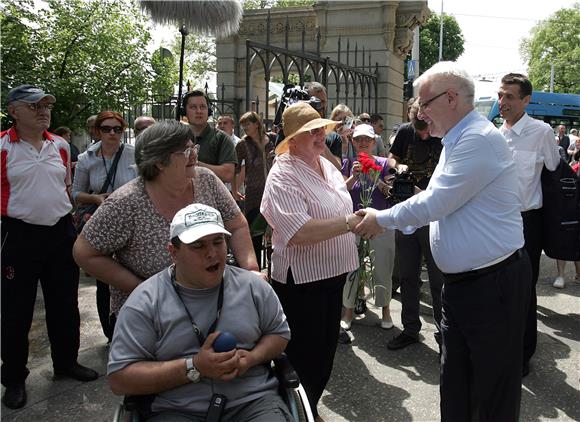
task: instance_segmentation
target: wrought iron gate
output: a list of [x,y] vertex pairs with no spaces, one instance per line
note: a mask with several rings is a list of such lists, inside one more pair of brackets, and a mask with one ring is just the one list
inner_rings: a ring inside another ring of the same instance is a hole
[[[300,51],[289,50],[289,18],[286,18],[284,47],[273,46],[270,41],[271,16],[269,11],[266,26],[266,44],[248,40],[246,42],[246,110],[251,110],[251,79],[253,67],[258,60],[262,66],[266,85],[264,121],[270,122],[268,105],[269,97],[269,85],[273,72],[278,66],[281,71],[284,84],[288,84],[291,68],[295,67],[298,72],[299,80],[299,85],[304,86],[306,76],[310,75],[314,80],[324,85],[328,89],[333,79],[336,90],[336,103],[346,103],[354,113],[359,114],[363,112],[374,113],[378,108],[378,62],[373,66],[371,62],[371,53],[363,48],[360,51],[357,44],[352,52],[349,41],[347,41],[346,51],[342,51],[341,38],[338,39],[337,61],[320,56],[320,29],[317,27],[316,42],[316,52],[305,51],[305,43],[306,31],[302,28],[301,41],[302,47]],[[260,112],[259,107],[260,101],[257,97],[254,110]],[[341,54],[346,54],[346,63],[341,63]],[[354,64],[350,64],[350,54],[354,52]]]

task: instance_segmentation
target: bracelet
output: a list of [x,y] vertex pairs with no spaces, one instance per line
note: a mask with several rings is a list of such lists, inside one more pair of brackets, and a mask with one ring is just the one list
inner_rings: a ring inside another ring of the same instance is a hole
[[347,232],[351,232],[351,228],[348,220],[348,215],[345,215],[345,220]]

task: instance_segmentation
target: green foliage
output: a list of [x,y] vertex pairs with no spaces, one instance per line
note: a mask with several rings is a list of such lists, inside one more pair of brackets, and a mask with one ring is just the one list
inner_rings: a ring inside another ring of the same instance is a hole
[[[420,73],[428,69],[439,61],[439,44],[440,22],[440,16],[432,11],[430,17],[425,25],[420,28]],[[443,31],[443,44],[442,59],[445,61],[455,61],[464,51],[464,38],[458,23],[454,17],[449,15],[444,14],[443,22],[444,26]]]
[[578,65],[578,59],[580,55],[580,3],[575,3],[573,7],[560,9],[547,19],[537,24],[531,31],[531,36],[523,41],[520,47],[520,53],[528,65],[528,75],[533,85],[535,90],[548,91],[550,86],[551,63],[554,65],[554,92],[569,93],[580,93],[580,69]]
[[[37,84],[56,96],[57,102],[53,111],[52,127],[64,125],[74,128],[81,127],[88,116],[106,109],[121,111],[127,107],[141,103],[148,95],[151,77],[151,72],[146,65],[149,61],[146,47],[150,40],[149,31],[136,5],[129,0],[102,0],[98,1],[82,0],[49,0],[39,3],[28,0],[4,0],[5,9],[1,17],[2,33],[2,97],[6,98],[7,90],[22,83]],[[34,8],[35,3],[43,8]]]
[[[189,81],[192,89],[197,88],[202,88],[205,82],[209,77],[209,72],[216,72],[216,51],[215,38],[195,33],[191,33],[186,36],[184,63],[184,84]],[[178,62],[180,56],[182,37],[179,33],[174,40],[170,48]]]
[[152,91],[153,97],[156,101],[165,102],[174,94],[175,86],[178,82],[178,73],[179,71],[177,61],[174,55],[168,50],[162,47],[154,51],[151,60],[151,65],[153,72]]
[[[288,76],[288,83],[291,84],[296,85],[300,85],[300,78],[299,74],[295,73],[290,73]],[[280,73],[279,75],[274,75],[271,77],[271,81],[277,83],[284,83],[283,77]],[[312,78],[313,77],[309,74],[305,74],[307,75],[304,75],[304,84],[308,82],[311,82]]]

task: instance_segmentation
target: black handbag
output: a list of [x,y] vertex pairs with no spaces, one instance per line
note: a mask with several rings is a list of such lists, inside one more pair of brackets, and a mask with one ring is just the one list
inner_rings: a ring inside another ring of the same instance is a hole
[[[97,204],[91,204],[89,205],[77,207],[73,214],[73,223],[78,233],[80,234],[84,226],[94,213],[97,210],[98,206]],[[102,194],[107,192],[109,184],[111,183],[111,179],[112,175],[116,173],[116,169],[122,153],[124,147],[122,143],[116,154],[113,162],[110,169],[107,173],[107,176],[98,194]]]

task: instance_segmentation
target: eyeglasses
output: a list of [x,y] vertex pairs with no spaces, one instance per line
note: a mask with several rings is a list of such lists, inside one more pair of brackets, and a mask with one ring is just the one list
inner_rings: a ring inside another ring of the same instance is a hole
[[325,131],[325,127],[320,127],[318,128],[310,129],[309,131],[310,135],[315,136],[321,133],[324,133]]
[[47,110],[51,111],[54,107],[54,104],[48,103],[49,104],[33,103],[24,103],[30,110],[38,112],[40,111]]
[[418,108],[419,111],[423,111],[428,109],[431,103],[440,97],[444,95],[449,91],[447,90],[445,90],[445,91],[435,96],[421,104],[422,103],[419,103]]
[[99,130],[104,133],[109,133],[112,131],[111,130],[115,132],[113,133],[119,134],[123,133],[124,130],[122,126],[101,126],[100,125]]
[[355,138],[353,138],[353,141],[359,143],[370,143],[374,141],[375,140],[371,138],[363,135],[364,136],[359,136]]
[[190,157],[193,152],[197,157],[200,149],[200,144],[196,144],[189,147],[182,151],[177,151],[172,153],[175,154],[183,154],[187,161]]

